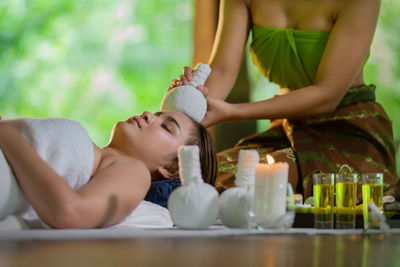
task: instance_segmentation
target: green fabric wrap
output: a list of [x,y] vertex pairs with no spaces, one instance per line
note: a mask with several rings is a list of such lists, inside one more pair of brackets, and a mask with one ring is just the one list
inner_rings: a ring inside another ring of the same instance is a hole
[[283,29],[263,27],[255,25],[252,28],[252,41],[250,49],[254,63],[257,65],[261,73],[272,82],[277,84],[282,88],[286,88],[297,89],[311,85],[314,81],[319,64],[321,58],[328,40],[329,33],[320,31],[310,30]]
[[[276,83],[282,88],[298,89],[313,84],[320,61],[329,37],[329,33],[313,30],[284,29],[264,27],[255,25],[252,27],[253,39],[250,48],[252,58],[262,74],[272,82]],[[357,101],[367,102],[370,101],[375,101],[375,85],[361,85],[361,86],[350,88],[338,106],[345,106]],[[368,60],[369,53],[364,63]]]

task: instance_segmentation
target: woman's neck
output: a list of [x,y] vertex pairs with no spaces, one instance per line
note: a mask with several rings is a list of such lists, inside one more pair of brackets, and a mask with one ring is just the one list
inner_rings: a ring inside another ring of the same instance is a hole
[[92,172],[92,176],[99,170],[100,170],[108,166],[113,163],[116,159],[122,157],[123,155],[121,152],[116,149],[113,148],[108,146],[101,148],[94,144],[94,153],[95,157]]

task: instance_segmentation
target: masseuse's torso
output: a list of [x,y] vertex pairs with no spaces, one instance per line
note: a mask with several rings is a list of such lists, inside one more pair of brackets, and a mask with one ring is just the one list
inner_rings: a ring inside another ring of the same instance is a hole
[[[334,1],[322,0],[242,0],[246,2],[251,14],[251,21],[253,25],[270,28],[306,30],[314,30],[324,32],[329,32],[333,29],[337,15],[344,1],[338,0]],[[361,68],[350,87],[354,87],[363,84],[364,82],[362,69]]]

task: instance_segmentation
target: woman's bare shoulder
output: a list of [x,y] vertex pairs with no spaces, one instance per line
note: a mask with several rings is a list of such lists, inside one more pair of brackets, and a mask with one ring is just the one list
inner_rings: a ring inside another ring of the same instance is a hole
[[139,159],[122,155],[121,154],[105,152],[104,149],[99,148],[95,145],[95,157],[92,175],[92,179],[98,175],[96,174],[102,173],[110,170],[113,172],[130,174],[131,173],[138,173],[137,177],[142,177],[146,180],[150,176],[150,172],[147,166]]
[[94,173],[91,180],[96,180],[111,179],[115,182],[120,182],[120,184],[128,184],[137,186],[146,187],[150,185],[151,179],[151,174],[149,169],[144,162],[140,160],[135,158],[122,155],[114,156],[108,157],[102,161],[99,165],[100,165]]
[[115,160],[114,164],[120,164],[129,168],[139,169],[150,173],[148,168],[144,162],[139,159],[131,157],[125,156],[121,156]]
[[121,157],[117,157],[114,161],[109,167],[118,168],[119,172],[123,173],[127,173],[128,175],[129,176],[137,178],[147,179],[151,180],[151,174],[149,169],[146,164],[142,161],[136,158],[125,156],[119,156]]

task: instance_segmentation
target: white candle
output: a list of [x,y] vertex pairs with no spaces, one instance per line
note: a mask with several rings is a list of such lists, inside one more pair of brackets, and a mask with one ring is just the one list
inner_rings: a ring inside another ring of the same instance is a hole
[[284,162],[274,162],[271,156],[267,155],[267,157],[269,164],[264,163],[260,163],[256,165],[254,192],[254,197],[252,207],[252,211],[258,226],[269,228],[267,227],[274,227],[284,215],[286,211],[286,200],[288,176],[288,163]]

